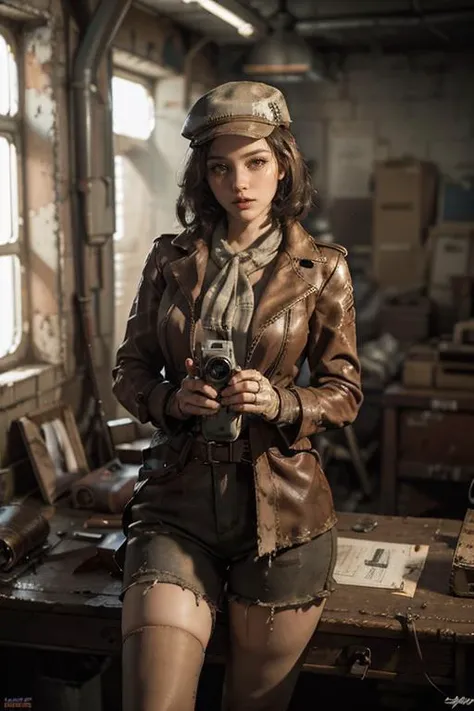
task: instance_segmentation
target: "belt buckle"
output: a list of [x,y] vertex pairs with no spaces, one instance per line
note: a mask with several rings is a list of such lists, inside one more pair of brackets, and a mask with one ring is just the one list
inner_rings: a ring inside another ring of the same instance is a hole
[[[220,464],[224,462],[230,463],[234,462],[234,441],[220,443],[213,441],[206,441],[206,455],[207,459],[205,463],[208,464]],[[224,460],[222,459],[214,459],[213,454],[213,446],[220,447],[226,447],[228,455],[228,458]]]
[[242,449],[241,460],[242,463],[248,464],[252,464],[252,460],[250,450],[250,448],[247,442],[245,442]]
[[214,459],[213,456],[213,446],[217,444],[215,441],[206,441],[206,460],[205,464],[219,464],[219,461]]

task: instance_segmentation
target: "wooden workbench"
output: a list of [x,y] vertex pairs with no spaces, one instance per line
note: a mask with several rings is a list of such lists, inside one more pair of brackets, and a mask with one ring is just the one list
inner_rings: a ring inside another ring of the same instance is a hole
[[[474,476],[474,439],[463,435],[474,431],[474,391],[410,388],[397,383],[390,385],[383,394],[382,402],[384,414],[383,421],[383,447],[380,494],[380,511],[388,515],[407,513],[398,507],[398,497],[400,482],[445,482],[448,497],[450,484],[463,485],[467,496],[469,485]],[[408,448],[405,436],[411,428],[412,432]],[[413,451],[414,441],[418,451]]]
[[[352,526],[360,516],[342,513],[339,519],[340,536],[365,537],[374,540],[429,544],[429,554],[414,598],[407,598],[384,590],[340,586],[329,599],[306,660],[306,670],[319,673],[348,675],[358,647],[370,648],[371,662],[366,677],[426,685],[425,671],[437,685],[453,685],[456,693],[468,694],[470,682],[466,670],[474,667],[474,599],[456,598],[448,594],[448,582],[454,550],[461,525],[461,521],[374,516],[379,526],[370,533],[353,533]],[[73,574],[81,560],[90,557],[90,551],[85,548],[60,560],[42,563],[35,572],[30,572],[8,585],[0,586],[0,644],[108,655],[120,653],[120,581],[101,571]],[[208,651],[209,661],[224,661],[226,648],[226,625],[223,617],[218,623]],[[52,518],[52,532],[69,527],[81,528],[84,517],[77,513],[67,512]],[[416,650],[415,635],[418,639],[423,659],[423,665]]]

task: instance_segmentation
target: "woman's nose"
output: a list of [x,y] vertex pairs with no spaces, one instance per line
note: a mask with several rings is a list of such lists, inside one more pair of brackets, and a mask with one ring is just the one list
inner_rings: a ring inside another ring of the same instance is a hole
[[245,191],[248,187],[248,172],[244,169],[237,169],[234,171],[233,182],[233,187],[236,192]]

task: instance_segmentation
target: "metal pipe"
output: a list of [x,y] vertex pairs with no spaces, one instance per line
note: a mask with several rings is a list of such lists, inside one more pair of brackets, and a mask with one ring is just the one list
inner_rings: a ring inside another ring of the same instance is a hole
[[[71,135],[75,137],[76,150],[74,154],[74,176],[76,187],[73,198],[73,244],[75,279],[74,303],[76,307],[76,353],[77,363],[84,368],[81,402],[77,414],[82,430],[88,434],[88,439],[92,441],[91,431],[95,424],[99,430],[99,458],[95,457],[97,465],[110,461],[115,455],[93,366],[89,328],[90,295],[87,289],[85,264],[88,223],[89,195],[92,177],[92,96],[96,88],[94,83],[99,65],[106,54],[123,19],[133,0],[102,0],[90,20],[76,54],[72,72],[72,81],[70,85],[71,109]],[[108,121],[112,121],[110,107]],[[114,175],[112,166],[109,175]]]
[[296,30],[303,35],[310,35],[342,30],[359,29],[394,28],[434,24],[442,24],[452,22],[466,22],[474,20],[474,8],[448,11],[424,12],[422,16],[404,13],[394,13],[379,15],[327,17],[315,20],[301,20],[296,23]]
[[100,62],[105,55],[123,19],[131,4],[132,0],[117,0],[113,3],[108,0],[102,0],[95,12],[79,47],[75,60],[73,71],[73,89],[75,96],[77,139],[77,175],[79,187],[84,189],[91,177],[92,153],[91,138],[92,116],[92,95],[95,89],[93,82]]
[[[445,42],[449,43],[450,39],[443,31],[438,28],[431,25],[428,25],[426,28],[431,34],[436,36],[441,39]],[[413,12],[419,16],[423,21],[424,15],[424,10],[421,5],[421,0],[411,0],[412,8]]]

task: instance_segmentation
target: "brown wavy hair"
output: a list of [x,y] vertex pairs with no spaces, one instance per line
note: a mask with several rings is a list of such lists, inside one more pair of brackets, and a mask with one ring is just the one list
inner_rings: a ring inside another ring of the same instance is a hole
[[[277,190],[272,202],[271,215],[274,224],[281,224],[284,228],[296,221],[304,218],[315,204],[316,193],[312,184],[309,170],[303,158],[292,133],[286,127],[277,127],[266,139],[276,158],[279,170],[284,172],[284,177],[279,181]],[[225,211],[214,197],[207,180],[207,159],[211,143],[208,142],[191,150],[180,184],[180,194],[177,201],[176,213],[179,221],[184,228],[200,235],[205,239],[214,231],[215,227],[225,216]]]

